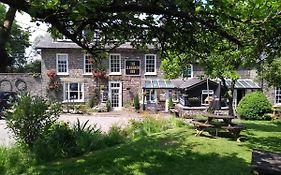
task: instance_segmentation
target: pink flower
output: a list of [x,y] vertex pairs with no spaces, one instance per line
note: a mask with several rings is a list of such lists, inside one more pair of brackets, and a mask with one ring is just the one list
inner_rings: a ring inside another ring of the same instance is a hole
[[47,75],[50,79],[54,79],[56,76],[56,71],[53,69],[49,69],[51,70],[47,70]]

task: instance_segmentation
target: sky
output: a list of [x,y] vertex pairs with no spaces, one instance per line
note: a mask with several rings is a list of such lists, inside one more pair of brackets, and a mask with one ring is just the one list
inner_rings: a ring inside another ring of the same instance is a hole
[[24,13],[21,13],[17,12],[16,14],[16,18],[17,24],[21,26],[24,29],[28,29],[26,28],[30,27],[31,37],[30,35],[30,40],[33,42],[36,37],[42,35],[44,36],[47,32],[47,25],[43,23],[38,23],[41,25],[37,26],[38,25],[34,22],[31,22],[31,18],[28,14]]
[[[29,37],[31,44],[31,45],[35,43],[34,42],[35,38],[39,36],[43,36],[47,34],[47,25],[43,23],[38,23],[41,25],[37,25],[38,22],[31,22],[31,18],[28,14],[24,13],[21,13],[17,12],[16,15],[16,20],[17,24],[23,28],[23,29],[28,30],[29,28],[30,33],[30,37]],[[32,47],[30,47],[26,49],[25,54],[26,57],[35,59],[39,59],[41,58],[37,55],[38,56],[34,56],[34,50],[32,50]]]

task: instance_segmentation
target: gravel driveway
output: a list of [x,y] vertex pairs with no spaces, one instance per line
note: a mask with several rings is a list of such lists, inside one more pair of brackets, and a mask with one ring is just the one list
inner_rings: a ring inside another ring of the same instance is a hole
[[[117,112],[102,113],[98,113],[91,115],[80,115],[66,114],[62,114],[59,119],[60,120],[74,124],[79,119],[81,123],[85,123],[88,119],[89,120],[88,124],[95,124],[104,132],[108,131],[109,128],[114,124],[116,124],[121,127],[126,125],[131,119],[140,120],[141,118],[139,114],[133,113],[126,111],[115,111]],[[12,134],[6,127],[6,125],[5,120],[0,120],[0,146],[8,146],[14,143],[14,139],[12,138]]]

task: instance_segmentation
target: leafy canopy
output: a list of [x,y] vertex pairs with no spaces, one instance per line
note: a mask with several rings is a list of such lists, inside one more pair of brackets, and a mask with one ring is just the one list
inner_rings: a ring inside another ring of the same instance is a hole
[[[15,23],[13,23],[11,30],[10,37],[8,41],[5,46],[6,49],[8,53],[11,57],[12,58],[8,67],[7,71],[13,72],[23,67],[26,62],[26,58],[24,54],[25,54],[25,49],[30,46],[29,39],[29,34],[28,32],[23,30],[20,26]],[[6,9],[4,5],[2,4],[0,4],[0,23],[3,24],[4,22],[6,11]]]

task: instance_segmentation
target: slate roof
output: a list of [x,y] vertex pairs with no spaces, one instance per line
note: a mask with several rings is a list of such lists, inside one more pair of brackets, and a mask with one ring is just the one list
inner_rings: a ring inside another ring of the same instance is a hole
[[[195,78],[185,79],[177,79],[173,80],[174,85],[178,88],[183,89],[189,89],[200,84],[202,84],[206,82],[208,80],[206,79],[201,79],[194,77]],[[213,83],[217,84],[217,83],[209,79],[208,81],[211,83]]]
[[[37,49],[79,49],[82,48],[75,43],[71,41],[56,41],[49,35],[51,34],[47,34],[46,36],[42,38],[38,44],[36,46]],[[119,46],[118,49],[136,49],[129,43],[131,42],[126,42],[126,43]],[[156,48],[152,45],[147,45],[148,49],[154,49]],[[105,46],[109,48],[111,47],[107,46]]]

